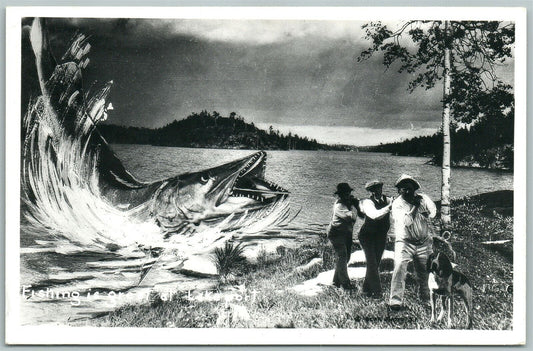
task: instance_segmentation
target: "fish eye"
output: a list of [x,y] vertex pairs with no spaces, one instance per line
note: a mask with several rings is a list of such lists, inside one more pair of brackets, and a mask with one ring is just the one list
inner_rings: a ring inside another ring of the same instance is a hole
[[204,184],[206,184],[209,180],[211,178],[209,174],[209,173],[206,172],[206,173],[201,174],[200,179],[200,181]]

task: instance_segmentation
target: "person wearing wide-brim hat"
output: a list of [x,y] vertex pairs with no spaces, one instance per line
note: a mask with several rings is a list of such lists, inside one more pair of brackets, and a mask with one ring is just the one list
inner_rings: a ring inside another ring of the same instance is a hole
[[429,225],[430,219],[436,216],[436,207],[434,203],[427,195],[415,192],[421,188],[419,182],[410,175],[402,174],[395,184],[399,195],[393,202],[391,212],[395,236],[395,248],[394,269],[391,284],[391,292],[389,302],[391,309],[396,310],[401,308],[405,289],[405,282],[408,262],[413,261],[420,287],[419,292],[421,300],[426,300],[430,297],[427,284],[428,274],[426,270],[426,262],[432,251],[432,237]]
[[415,179],[411,176],[406,174],[402,174],[398,179],[395,184],[395,185],[398,189],[405,188],[404,185],[411,184],[413,188],[415,191],[419,189],[420,189],[420,183]]
[[345,289],[353,289],[354,287],[351,283],[348,275],[347,266],[351,253],[353,238],[353,227],[357,217],[357,213],[358,200],[351,195],[353,189],[346,183],[339,183],[334,194],[338,197],[333,208],[333,215],[327,231],[327,235],[332,245],[336,255],[336,266],[333,280],[333,284],[337,287],[341,287]]
[[390,226],[390,211],[392,203],[392,199],[382,194],[383,182],[377,180],[373,180],[365,183],[365,189],[371,193],[370,197],[360,201],[360,210],[364,215],[365,221],[359,232],[359,240],[365,254],[366,262],[366,273],[362,289],[364,294],[370,297],[376,298],[380,298],[382,294],[381,284],[379,274],[379,267],[385,247]]

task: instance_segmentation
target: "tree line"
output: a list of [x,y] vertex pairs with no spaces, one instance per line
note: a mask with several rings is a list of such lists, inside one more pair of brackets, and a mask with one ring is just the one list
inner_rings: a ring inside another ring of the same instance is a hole
[[[483,118],[469,128],[465,127],[459,128],[452,128],[451,135],[451,157],[452,165],[459,166],[475,166],[484,168],[503,169],[513,170],[514,156],[514,108],[505,114],[498,114]],[[442,165],[442,142],[443,138],[442,131],[438,132],[430,136],[421,136],[402,141],[363,148],[366,151],[390,153],[394,155],[405,156],[411,156],[430,157],[433,164]]]
[[194,112],[184,119],[174,121],[160,128],[155,129],[134,127],[128,127],[109,124],[103,124],[99,126],[99,130],[103,137],[110,143],[148,144],[159,146],[194,147],[242,149],[287,150],[347,150],[347,146],[337,145],[328,145],[320,143],[313,139],[297,135],[290,132],[286,135],[276,130],[271,125],[268,131],[258,128],[252,123],[246,122],[243,117],[234,112],[225,117],[221,116],[217,111],[209,112],[205,110],[198,113]]

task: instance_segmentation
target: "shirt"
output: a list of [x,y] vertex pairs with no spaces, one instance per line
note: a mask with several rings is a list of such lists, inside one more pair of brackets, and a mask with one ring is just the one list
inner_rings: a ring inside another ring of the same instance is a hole
[[402,196],[401,196],[394,200],[391,211],[391,215],[394,223],[394,230],[396,237],[396,241],[400,241],[404,240],[414,242],[424,241],[430,234],[429,227],[429,219],[436,217],[436,207],[433,201],[425,194],[418,194],[421,198],[420,205],[415,212],[415,206],[404,200]]
[[352,205],[351,210],[338,200],[337,200],[334,205],[333,210],[333,214],[332,219],[330,225],[329,235],[352,235],[353,231],[353,227],[357,217],[357,210]]
[[[376,207],[374,203],[371,199],[365,199],[361,200],[359,205],[361,210],[365,215],[371,219],[375,220],[379,219],[383,217],[390,212],[390,210],[388,206],[385,207],[380,209],[376,209]],[[386,203],[389,205],[392,199],[388,197],[386,197]]]

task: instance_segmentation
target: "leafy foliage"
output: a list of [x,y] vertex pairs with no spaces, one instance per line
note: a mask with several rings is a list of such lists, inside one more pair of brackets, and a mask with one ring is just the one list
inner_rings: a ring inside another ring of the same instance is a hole
[[[455,164],[478,165],[482,167],[491,167],[512,169],[513,165],[514,96],[512,86],[501,81],[496,75],[496,67],[511,57],[515,36],[515,23],[492,21],[448,21],[448,28],[445,32],[445,23],[441,21],[414,21],[406,21],[396,32],[379,22],[373,22],[364,25],[366,39],[371,41],[371,47],[363,51],[358,58],[359,62],[367,59],[377,52],[383,52],[383,64],[388,67],[394,67],[400,73],[408,73],[413,77],[408,86],[408,91],[412,92],[417,88],[431,89],[444,78],[444,70],[445,48],[449,48],[451,55],[451,92],[446,97],[444,103],[449,103],[452,117],[451,150],[452,160]],[[431,156],[435,163],[442,164],[443,152],[442,148],[443,132],[429,137],[421,137],[398,143],[377,146],[371,151],[384,151],[402,155]]]
[[444,47],[451,48],[451,93],[448,97],[455,122],[469,123],[488,115],[514,108],[514,100],[512,94],[512,87],[499,79],[495,73],[495,68],[511,57],[515,38],[515,24],[495,21],[449,21],[448,36],[444,31],[444,21],[406,21],[401,28],[394,32],[379,22],[373,22],[363,25],[365,32],[365,38],[371,41],[371,47],[363,51],[358,58],[358,62],[364,61],[377,52],[383,52],[383,64],[388,67],[394,66],[399,73],[407,72],[414,77],[409,83],[408,89],[410,93],[418,87],[429,89],[433,88],[437,82],[443,79],[444,67]]

